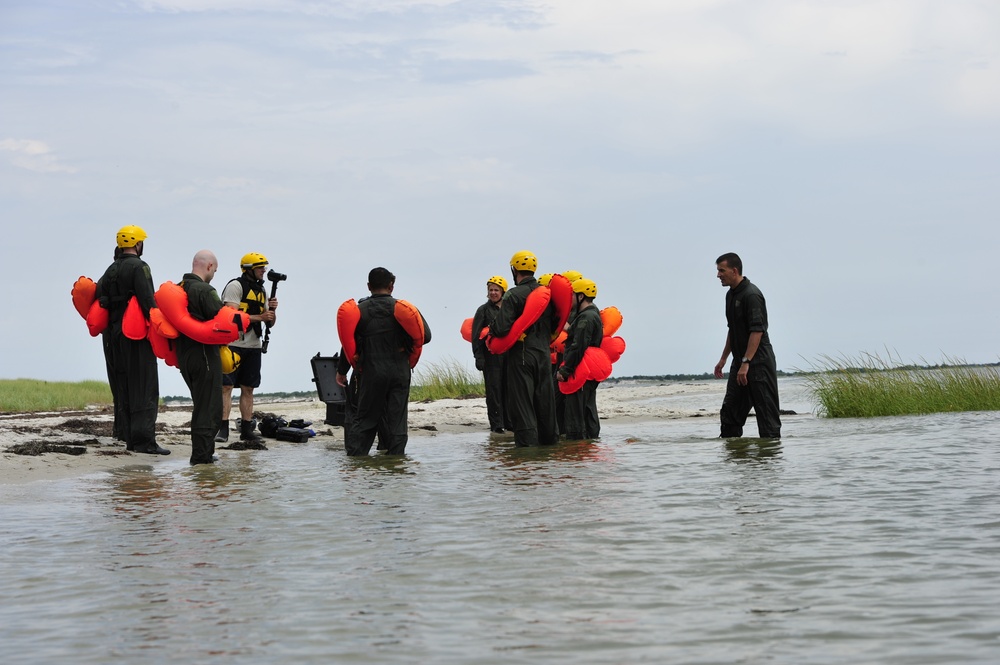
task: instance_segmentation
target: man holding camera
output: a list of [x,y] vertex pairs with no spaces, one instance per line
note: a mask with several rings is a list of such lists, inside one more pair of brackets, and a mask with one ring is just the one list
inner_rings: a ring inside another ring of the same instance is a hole
[[253,391],[261,382],[262,339],[264,326],[270,328],[276,323],[275,311],[278,305],[277,298],[267,298],[264,286],[264,276],[268,262],[265,256],[251,251],[241,258],[242,275],[228,283],[222,292],[222,301],[226,306],[246,312],[250,318],[250,328],[242,333],[230,346],[241,358],[236,371],[223,377],[223,404],[222,423],[214,441],[223,442],[228,441],[230,415],[233,385],[240,385],[240,440],[259,443],[262,439],[253,433],[256,424],[253,418]]

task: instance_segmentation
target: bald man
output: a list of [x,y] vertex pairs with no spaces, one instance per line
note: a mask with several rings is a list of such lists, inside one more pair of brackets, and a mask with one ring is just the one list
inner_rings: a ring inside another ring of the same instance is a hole
[[[222,413],[222,368],[218,345],[203,344],[181,334],[177,340],[178,366],[184,379],[190,390],[193,403],[191,430],[192,451],[190,461],[191,465],[214,463],[214,439]],[[194,256],[191,272],[184,275],[180,283],[188,297],[188,311],[194,319],[201,321],[210,320],[222,309],[223,304],[216,290],[209,285],[217,270],[218,262],[214,253],[208,250],[201,250]]]

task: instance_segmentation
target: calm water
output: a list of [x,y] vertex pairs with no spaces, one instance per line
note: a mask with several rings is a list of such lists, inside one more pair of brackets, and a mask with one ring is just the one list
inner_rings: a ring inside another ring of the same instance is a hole
[[1000,651],[1000,412],[863,420],[820,420],[808,415],[786,418],[782,442],[716,440],[714,418],[636,425],[606,424],[601,442],[525,451],[483,435],[413,437],[407,459],[354,460],[317,442],[276,445],[267,452],[231,453],[216,467],[191,469],[182,459],[74,480],[0,487],[0,646],[4,663],[828,663],[997,663]]

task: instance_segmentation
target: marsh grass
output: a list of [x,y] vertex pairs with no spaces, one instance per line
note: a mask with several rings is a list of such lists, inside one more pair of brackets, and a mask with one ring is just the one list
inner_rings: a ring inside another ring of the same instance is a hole
[[415,372],[411,383],[410,394],[410,401],[421,401],[454,398],[481,397],[485,395],[485,389],[482,377],[478,371],[473,374],[464,365],[453,359],[448,359],[441,362],[419,367]]
[[933,367],[920,367],[904,365],[890,355],[887,360],[875,354],[866,353],[859,358],[822,356],[819,364],[805,380],[818,403],[820,415],[828,417],[870,417],[947,412],[1000,410],[1000,370],[995,366],[970,366],[953,359],[946,359],[946,364]]
[[105,405],[113,403],[110,387],[106,382],[98,381],[66,382],[49,382],[31,379],[0,379],[0,413],[17,413],[68,410],[80,410],[92,405]]

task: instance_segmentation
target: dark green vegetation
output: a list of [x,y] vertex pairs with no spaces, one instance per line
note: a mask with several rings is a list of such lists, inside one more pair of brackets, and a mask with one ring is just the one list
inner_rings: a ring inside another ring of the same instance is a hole
[[471,372],[466,369],[465,365],[453,359],[437,363],[431,363],[425,367],[418,368],[413,375],[410,391],[410,401],[423,401],[450,398],[482,397],[486,394],[482,375],[479,371]]
[[0,412],[7,413],[68,410],[79,410],[92,405],[104,405],[113,403],[109,385],[104,381],[60,382],[49,382],[31,379],[0,379]]
[[819,414],[828,417],[868,417],[945,412],[1000,410],[1000,365],[969,365],[949,359],[947,364],[932,366],[904,365],[890,358],[886,360],[875,354],[864,354],[859,358],[822,358],[820,365],[807,375],[806,380],[819,405]]

